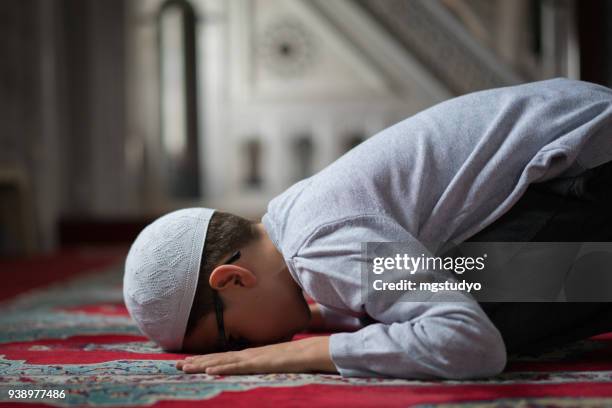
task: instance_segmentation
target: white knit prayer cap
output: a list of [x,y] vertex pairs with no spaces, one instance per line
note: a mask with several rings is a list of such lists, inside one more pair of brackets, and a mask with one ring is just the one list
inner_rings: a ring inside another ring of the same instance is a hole
[[209,222],[215,210],[206,208],[189,208],[175,211],[160,217],[141,231],[131,247],[126,260],[123,291],[125,303],[129,312],[141,331],[167,351],[177,351],[181,350],[198,280],[204,245]]

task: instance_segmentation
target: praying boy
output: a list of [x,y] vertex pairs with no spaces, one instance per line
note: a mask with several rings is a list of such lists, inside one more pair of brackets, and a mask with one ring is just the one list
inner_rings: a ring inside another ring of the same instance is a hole
[[[362,297],[362,242],[459,242],[480,237],[493,240],[510,236],[514,240],[555,240],[539,234],[549,223],[570,234],[581,229],[557,216],[571,199],[595,206],[593,211],[580,207],[577,217],[600,215],[609,221],[608,211],[600,211],[609,189],[598,187],[598,200],[586,200],[576,186],[602,180],[601,172],[612,159],[612,91],[602,86],[562,78],[469,94],[443,102],[376,134],[312,177],[302,180],[272,200],[259,224],[235,215],[204,208],[184,209],[165,215],[144,229],[131,247],[125,266],[124,295],[128,310],[142,332],[166,350],[202,354],[178,361],[176,367],[188,373],[231,374],[282,372],[339,372],[342,376],[463,379],[493,376],[504,370],[508,352],[545,336],[536,326],[527,328],[517,316],[531,317],[496,305],[482,305],[466,295],[461,301],[399,302],[380,296],[374,300]],[[291,341],[292,337],[317,319],[332,334]],[[555,198],[546,213],[538,213],[539,193]],[[612,240],[612,229],[598,219],[599,240]],[[557,332],[572,329],[565,312],[555,322]],[[551,311],[542,306],[534,317],[546,320]],[[602,311],[603,306],[572,318],[588,318]],[[302,293],[311,297],[318,305],[309,307]],[[526,222],[535,210],[534,222]]]

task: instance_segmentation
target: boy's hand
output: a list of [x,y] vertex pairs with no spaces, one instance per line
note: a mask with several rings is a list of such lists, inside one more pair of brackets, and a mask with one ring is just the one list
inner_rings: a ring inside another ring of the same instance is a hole
[[329,352],[329,336],[320,336],[293,341],[235,351],[197,356],[191,356],[177,362],[176,367],[186,373],[204,373],[214,375],[252,374],[265,373],[312,372],[337,372],[336,368],[331,359]]

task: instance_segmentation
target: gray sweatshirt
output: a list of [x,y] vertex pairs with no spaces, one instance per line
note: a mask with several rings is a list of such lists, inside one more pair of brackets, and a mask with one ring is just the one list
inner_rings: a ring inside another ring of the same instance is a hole
[[[315,175],[299,182],[271,201],[262,221],[271,239],[283,255],[292,276],[308,295],[324,307],[324,319],[358,331],[332,334],[330,338],[331,358],[342,376],[388,376],[404,378],[470,378],[494,375],[502,371],[506,363],[506,349],[501,335],[474,299],[457,302],[392,302],[363,300],[361,289],[361,242],[461,242],[489,225],[512,207],[530,184],[565,175],[573,175],[612,160],[612,89],[564,78],[472,93],[440,103],[376,134]],[[358,322],[365,316],[375,322],[362,328]]]

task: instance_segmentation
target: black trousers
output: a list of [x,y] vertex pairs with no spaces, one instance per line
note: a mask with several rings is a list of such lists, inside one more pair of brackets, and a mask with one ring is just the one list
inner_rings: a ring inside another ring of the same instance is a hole
[[[518,202],[499,219],[466,241],[495,242],[527,242],[531,241],[552,242],[612,242],[612,161],[585,172],[578,177],[558,178],[544,183],[532,184]],[[612,302],[513,302],[480,302],[481,307],[500,331],[509,353],[538,351],[612,330]]]

